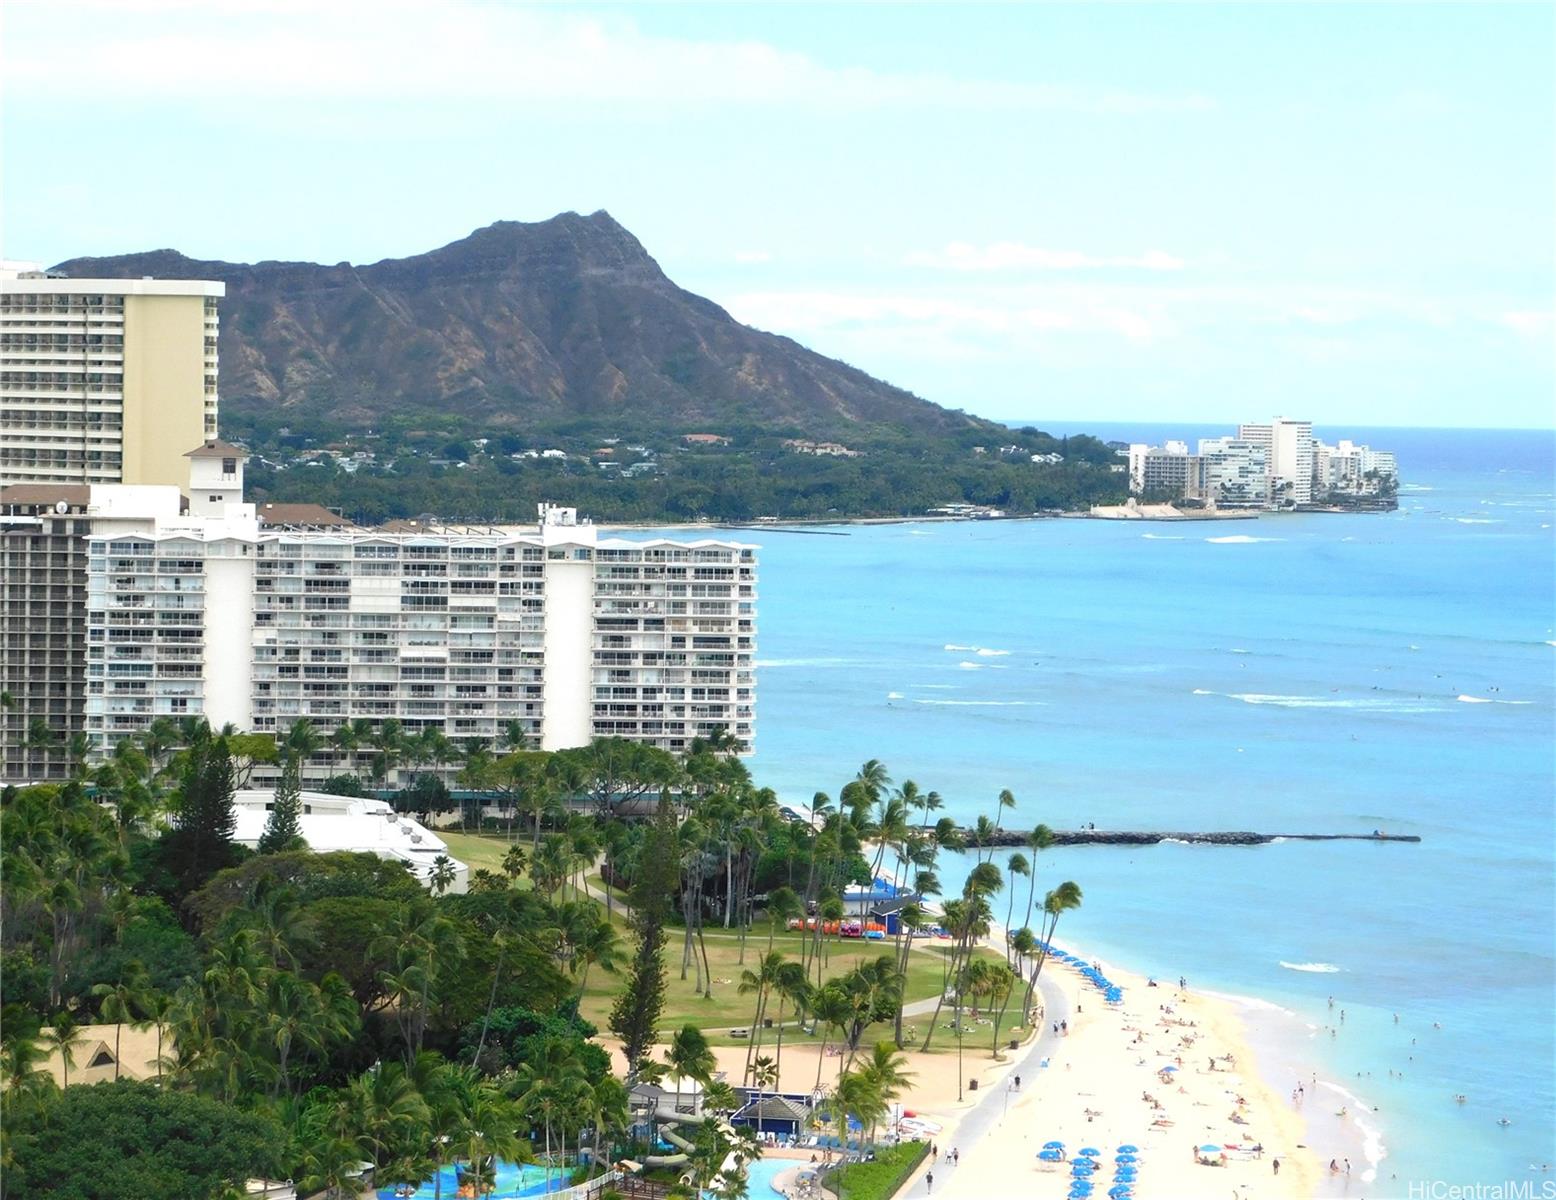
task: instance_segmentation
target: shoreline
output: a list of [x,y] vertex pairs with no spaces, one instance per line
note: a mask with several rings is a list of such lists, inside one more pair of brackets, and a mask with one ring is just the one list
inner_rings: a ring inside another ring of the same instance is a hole
[[604,532],[654,530],[737,530],[755,532],[800,532],[828,526],[874,526],[951,523],[986,524],[1063,520],[1077,520],[1135,524],[1195,524],[1312,515],[1383,515],[1397,509],[1352,509],[1341,507],[1314,507],[1297,510],[1257,510],[1235,509],[1218,512],[1186,509],[1177,516],[1113,516],[1080,510],[994,516],[924,514],[920,515],[786,518],[768,522],[715,520],[683,522],[598,522],[595,527]]
[[[1318,1197],[1339,1197],[1351,1194],[1345,1173],[1331,1174],[1327,1169],[1327,1161],[1351,1159],[1354,1177],[1367,1187],[1377,1186],[1385,1171],[1382,1163],[1390,1156],[1383,1129],[1372,1105],[1352,1090],[1349,1084],[1329,1078],[1317,1050],[1319,1027],[1283,1005],[1250,996],[1220,992],[1206,992],[1232,1007],[1248,1032],[1250,1044],[1268,1076],[1277,1074],[1305,1083],[1310,1094],[1296,1109],[1307,1131],[1308,1142],[1322,1145],[1320,1182],[1314,1194]],[[1338,1115],[1337,1105],[1348,1113],[1343,1118]]]
[[[1099,1178],[1111,1179],[1116,1146],[1138,1146],[1137,1198],[1151,1200],[1234,1191],[1267,1196],[1302,1198],[1323,1194],[1327,1160],[1312,1148],[1302,1116],[1283,1099],[1236,1006],[1221,997],[1160,983],[1093,959],[1126,992],[1123,1004],[1110,1005],[1074,970],[1050,961],[1042,975],[1062,992],[1074,1015],[1033,1089],[1026,1086],[997,1125],[961,1154],[961,1163],[938,1175],[932,1193],[920,1174],[905,1195],[977,1199],[1009,1192],[1013,1174],[1022,1177],[1022,1193],[1061,1196],[1068,1182],[1068,1172],[1034,1164],[1036,1149],[1051,1140],[1065,1141],[1069,1158],[1090,1144],[1102,1150]],[[1184,1156],[1188,1143],[1230,1147],[1220,1167],[1201,1165],[1199,1155]]]
[[[1039,1163],[1035,1156],[1046,1141],[1063,1141],[1068,1159],[1089,1145],[1102,1151],[1097,1179],[1112,1181],[1116,1146],[1137,1146],[1136,1200],[1173,1200],[1186,1195],[1238,1194],[1294,1200],[1362,1194],[1377,1183],[1377,1164],[1386,1153],[1379,1131],[1352,1115],[1343,1120],[1329,1114],[1335,1106],[1365,1108],[1301,1049],[1302,1020],[1276,1004],[1250,997],[1176,987],[1091,958],[1124,992],[1124,1002],[1112,1006],[1078,970],[1050,958],[1039,979],[1040,1032],[1009,1030],[1023,1044],[993,1059],[985,1034],[977,1051],[964,1043],[962,1096],[958,1098],[956,1042],[936,1040],[933,1051],[904,1050],[912,1082],[899,1100],[903,1113],[928,1123],[928,1136],[938,1149],[904,1186],[899,1196],[980,1200],[1007,1194],[1062,1197],[1069,1186],[1069,1164]],[[819,1074],[823,1091],[833,1087],[844,1058],[815,1044],[785,1045],[777,1090],[810,1094]],[[713,1047],[720,1068],[731,1082],[741,1080],[746,1051],[740,1046]],[[1224,1165],[1202,1165],[1200,1154],[1185,1155],[1191,1144],[1226,1148],[1209,1158]],[[1355,1179],[1328,1171],[1328,1161],[1351,1159]],[[1286,1078],[1304,1082],[1304,1104],[1293,1104]],[[866,1034],[860,1051],[883,1039]]]

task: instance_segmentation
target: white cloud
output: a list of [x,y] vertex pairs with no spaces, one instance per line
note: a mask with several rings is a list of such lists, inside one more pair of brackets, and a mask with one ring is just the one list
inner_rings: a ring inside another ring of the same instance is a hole
[[1556,329],[1556,311],[1546,310],[1503,311],[1496,319],[1497,322],[1520,336],[1534,340],[1551,338]]
[[605,102],[803,104],[837,107],[889,106],[1065,110],[1110,114],[1200,111],[1214,106],[1204,95],[1144,95],[1116,89],[1079,89],[1038,83],[971,79],[940,73],[898,73],[851,66],[835,67],[757,40],[719,41],[653,36],[628,17],[587,15],[559,8],[510,6],[453,0],[433,5],[407,0],[206,0],[49,0],[9,5],[2,70],[17,96],[45,86],[52,102],[75,95],[96,104],[107,94],[120,98],[421,99]]
[[1151,250],[1135,256],[1098,256],[1070,250],[1055,250],[1006,241],[980,246],[964,242],[951,242],[941,250],[909,253],[905,261],[909,265],[973,272],[987,272],[1017,270],[1040,270],[1065,271],[1115,268],[1157,271],[1177,271],[1187,266],[1183,260],[1159,250]]

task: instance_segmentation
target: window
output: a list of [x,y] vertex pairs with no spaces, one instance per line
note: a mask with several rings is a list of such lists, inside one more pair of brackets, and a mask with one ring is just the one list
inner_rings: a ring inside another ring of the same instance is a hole
[[237,467],[237,461],[235,457],[224,457],[222,461],[222,471],[224,475],[231,475],[236,473]]

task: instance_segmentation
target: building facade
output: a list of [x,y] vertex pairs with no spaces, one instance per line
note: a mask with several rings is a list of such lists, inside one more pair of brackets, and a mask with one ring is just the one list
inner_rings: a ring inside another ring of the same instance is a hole
[[84,607],[87,571],[88,507],[91,489],[85,486],[17,485],[0,489],[0,690],[9,698],[0,708],[0,780],[25,780],[63,777],[67,773],[71,740],[84,733],[86,630]]
[[1267,424],[1245,424],[1239,426],[1238,439],[1263,447],[1265,454],[1269,504],[1273,507],[1289,507],[1310,504],[1313,498],[1314,444],[1311,422],[1277,417]]
[[[596,737],[623,737],[680,754],[694,739],[725,731],[748,753],[754,736],[756,548],[726,541],[641,541],[603,537],[571,510],[546,508],[539,526],[517,529],[427,527],[411,532],[357,528],[261,529],[241,496],[242,453],[210,442],[192,460],[190,513],[154,527],[92,534],[88,564],[86,727],[94,754],[104,754],[160,717],[194,716],[256,732],[280,733],[305,718],[325,737],[347,722],[394,723],[408,736],[434,730],[457,744],[474,738],[498,745],[516,723],[530,744],[551,750],[584,745]],[[309,780],[362,765],[350,755],[324,753],[309,761]]]
[[218,301],[226,285],[210,281],[70,279],[50,276],[41,271],[10,268],[0,271],[0,486],[14,483],[187,485],[184,449],[216,434],[218,411],[217,376]]
[[1266,447],[1258,443],[1233,437],[1212,439],[1201,439],[1197,445],[1202,466],[1204,498],[1222,507],[1265,507],[1269,499]]

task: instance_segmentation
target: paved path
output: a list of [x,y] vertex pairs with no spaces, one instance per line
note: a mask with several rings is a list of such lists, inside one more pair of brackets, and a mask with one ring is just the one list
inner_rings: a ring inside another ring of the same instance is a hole
[[[946,1157],[953,1148],[965,1154],[987,1133],[1003,1120],[1010,1097],[1004,1080],[989,1088],[976,1105],[961,1118],[953,1134],[933,1139],[939,1147],[939,1161],[928,1165],[897,1195],[908,1197],[923,1197],[932,1195],[926,1184],[926,1175],[934,1173],[936,1189],[943,1190],[958,1170]],[[1069,1012],[1068,1002],[1060,986],[1050,978],[1045,965],[1045,973],[1038,978],[1044,1009],[1044,1022],[1040,1034],[1008,1072],[1006,1080],[1021,1075],[1023,1089],[1046,1084],[1046,1073],[1039,1065],[1043,1059],[1051,1056],[1061,1039],[1053,1032],[1053,1023],[1067,1021]]]

